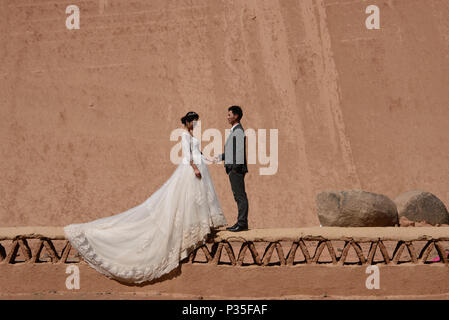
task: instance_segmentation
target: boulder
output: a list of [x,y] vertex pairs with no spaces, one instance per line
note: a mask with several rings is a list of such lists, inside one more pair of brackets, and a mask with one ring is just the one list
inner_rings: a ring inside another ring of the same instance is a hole
[[395,202],[398,211],[399,217],[404,217],[411,221],[418,222],[425,222],[430,225],[449,224],[449,214],[443,202],[432,193],[418,190],[414,190],[403,193],[392,200]]
[[345,190],[343,191],[326,191],[319,193],[316,197],[316,202],[319,220],[322,226],[349,227],[379,227],[394,226],[399,224],[397,208],[395,204],[391,199],[384,195],[368,192],[361,190]]
[[400,227],[415,227],[415,222],[413,221],[408,220],[405,216],[400,216],[399,219],[399,223]]

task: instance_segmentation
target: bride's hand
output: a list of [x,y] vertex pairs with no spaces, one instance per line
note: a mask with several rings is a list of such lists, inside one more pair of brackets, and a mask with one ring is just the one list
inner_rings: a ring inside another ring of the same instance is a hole
[[197,178],[201,179],[201,174],[199,170],[197,169],[195,169],[194,172]]

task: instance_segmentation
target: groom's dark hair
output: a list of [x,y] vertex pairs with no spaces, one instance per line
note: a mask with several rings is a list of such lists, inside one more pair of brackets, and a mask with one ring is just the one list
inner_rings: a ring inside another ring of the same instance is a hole
[[228,111],[233,111],[231,112],[235,115],[238,115],[238,120],[240,121],[243,116],[243,113],[241,107],[235,105],[230,107],[229,106]]

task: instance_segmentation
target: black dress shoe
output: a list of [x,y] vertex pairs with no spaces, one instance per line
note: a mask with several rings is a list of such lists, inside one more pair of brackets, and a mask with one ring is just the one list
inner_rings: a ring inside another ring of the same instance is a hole
[[229,231],[236,232],[247,230],[248,230],[248,226],[243,226],[237,225],[236,227],[229,230]]
[[238,223],[233,224],[235,225],[226,228],[226,230],[230,230],[233,229],[238,226]]

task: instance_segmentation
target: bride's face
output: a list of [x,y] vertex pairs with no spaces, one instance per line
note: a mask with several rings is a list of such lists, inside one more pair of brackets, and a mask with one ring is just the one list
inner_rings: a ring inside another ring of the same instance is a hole
[[190,130],[194,130],[192,129],[195,128],[197,125],[197,121],[199,120],[194,120],[190,122],[187,121],[186,123],[186,127]]

